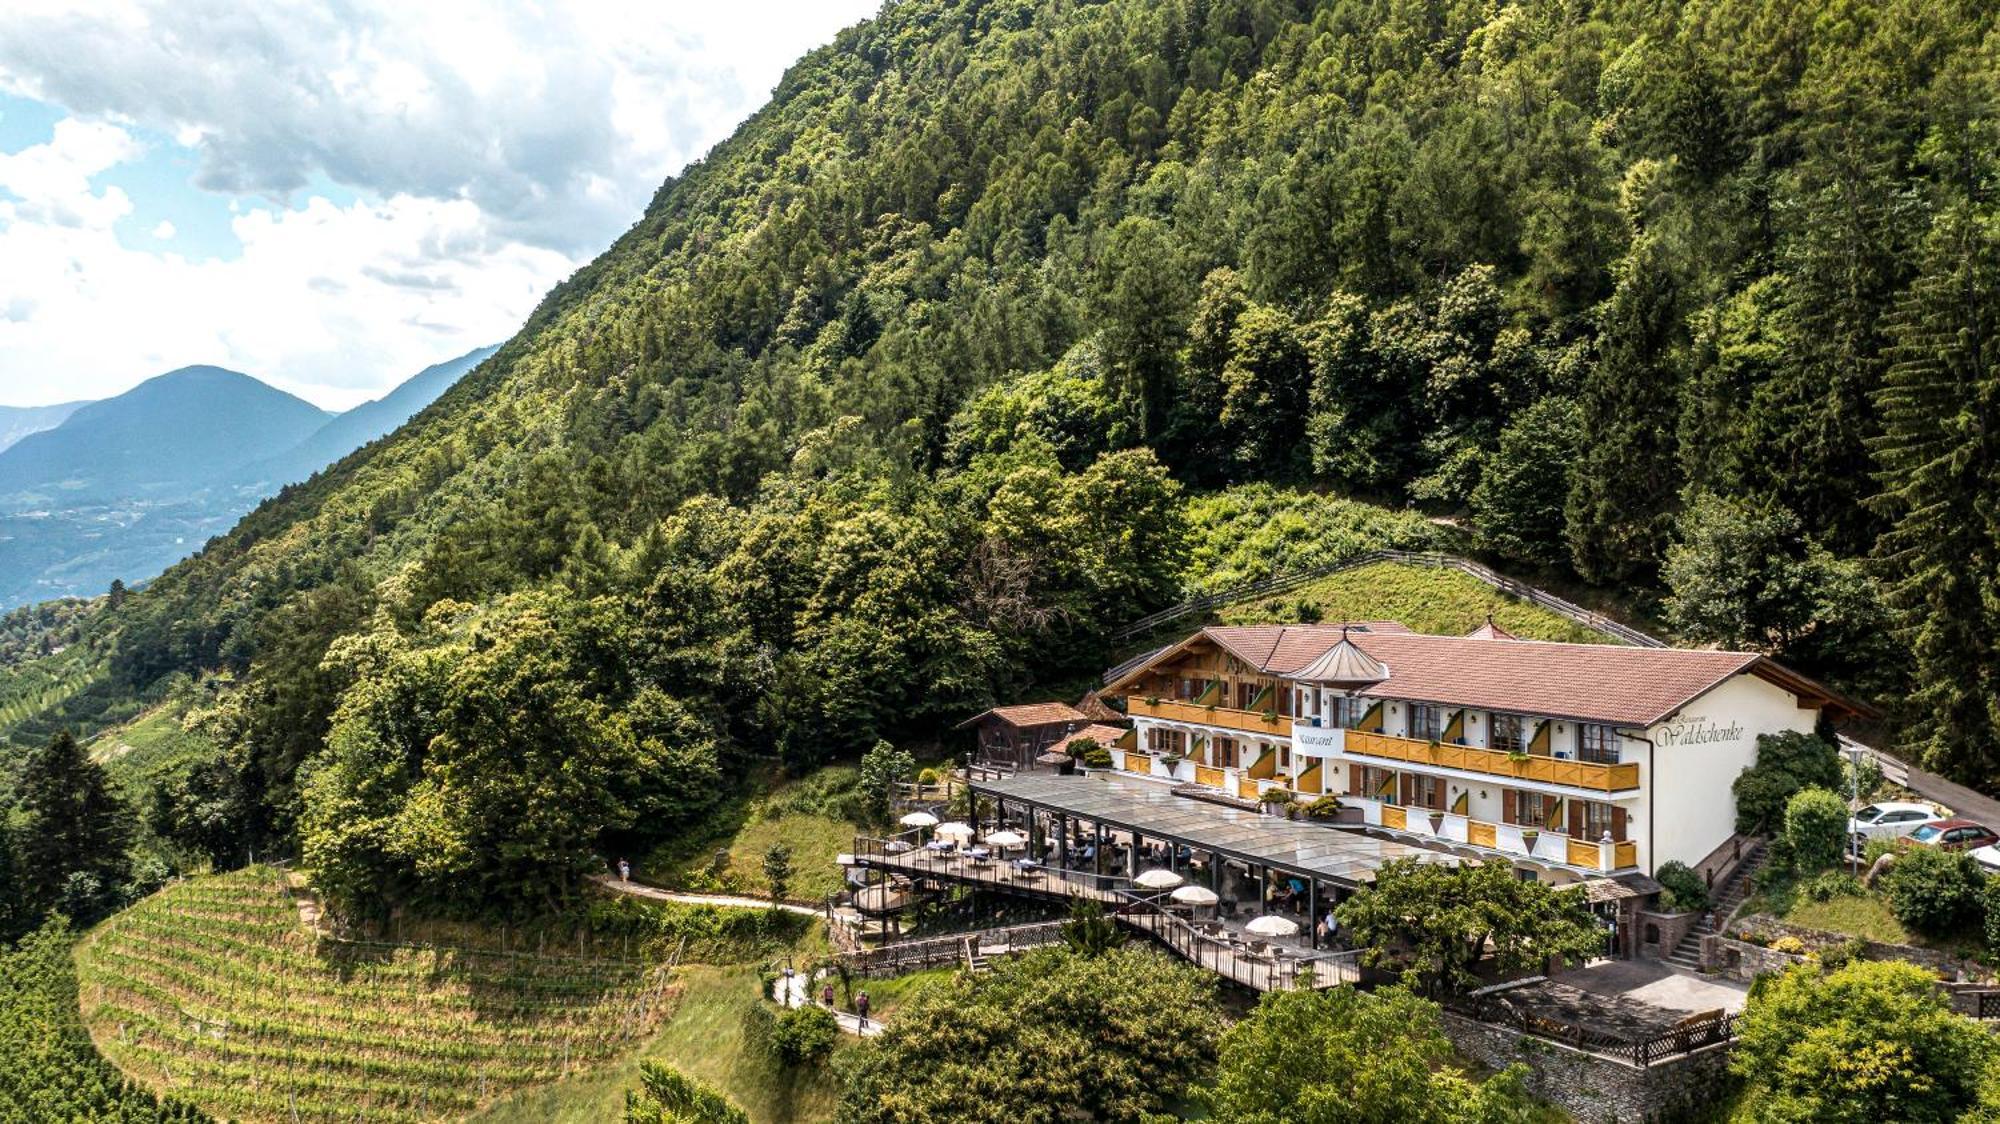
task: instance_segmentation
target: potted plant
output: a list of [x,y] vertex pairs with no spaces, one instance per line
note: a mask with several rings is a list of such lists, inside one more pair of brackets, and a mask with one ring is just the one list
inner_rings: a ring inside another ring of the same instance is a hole
[[1431,810],[1428,815],[1432,834],[1442,834],[1441,830],[1444,817],[1443,811]]
[[1435,762],[1440,755],[1441,749],[1441,742],[1437,739],[1433,738],[1427,743],[1426,750],[1429,760]]
[[1259,795],[1259,801],[1274,815],[1283,807],[1289,812],[1294,801],[1294,794],[1288,789],[1280,785],[1264,789]]
[[1539,830],[1529,827],[1521,830],[1521,837],[1526,851],[1531,854],[1534,852],[1539,836]]
[[1307,806],[1305,810],[1307,816],[1311,819],[1330,822],[1341,822],[1342,813],[1347,811],[1336,795],[1328,794],[1319,797]]

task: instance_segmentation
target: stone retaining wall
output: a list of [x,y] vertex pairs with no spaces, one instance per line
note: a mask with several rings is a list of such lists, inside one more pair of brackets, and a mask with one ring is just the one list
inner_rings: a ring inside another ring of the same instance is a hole
[[1721,1043],[1645,1067],[1532,1036],[1448,1010],[1441,1013],[1445,1032],[1460,1053],[1496,1070],[1519,1062],[1528,1066],[1527,1087],[1536,1095],[1564,1109],[1585,1124],[1635,1124],[1642,1121],[1668,1121],[1692,1117],[1726,1099],[1734,1084],[1728,1071],[1729,1043]]
[[1912,963],[1938,974],[1943,979],[1966,982],[1992,981],[1993,971],[1978,962],[1935,949],[1849,938],[1844,935],[1790,924],[1766,915],[1758,914],[1739,918],[1729,929],[1740,936],[1753,936],[1757,942],[1766,943],[1787,936],[1796,938],[1810,951],[1821,951],[1851,945],[1859,958],[1877,961],[1900,960]]
[[1702,937],[1701,965],[1704,971],[1742,982],[1752,982],[1758,975],[1780,971],[1805,959],[1802,955],[1786,953],[1732,938],[1712,934]]

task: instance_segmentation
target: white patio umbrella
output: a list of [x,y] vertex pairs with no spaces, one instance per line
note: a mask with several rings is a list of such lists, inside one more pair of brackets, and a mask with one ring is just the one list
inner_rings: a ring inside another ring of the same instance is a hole
[[1025,837],[1016,831],[1004,830],[989,834],[985,841],[993,846],[1000,848],[1012,848],[1022,846],[1026,841]]
[[1173,890],[1170,896],[1174,901],[1191,906],[1211,906],[1217,904],[1219,897],[1214,891],[1200,885],[1183,885]]
[[922,811],[914,811],[902,816],[900,822],[902,826],[913,828],[926,828],[938,826],[939,821],[935,815]]
[[975,830],[968,824],[956,821],[952,821],[937,826],[935,834],[943,837],[956,838],[969,838],[975,834]]
[[1140,873],[1135,880],[1136,884],[1147,889],[1167,889],[1181,885],[1184,880],[1182,876],[1175,872],[1164,868],[1153,868]]
[[1297,935],[1300,929],[1298,923],[1290,919],[1276,915],[1262,915],[1250,921],[1245,927],[1246,931],[1259,936],[1286,937]]

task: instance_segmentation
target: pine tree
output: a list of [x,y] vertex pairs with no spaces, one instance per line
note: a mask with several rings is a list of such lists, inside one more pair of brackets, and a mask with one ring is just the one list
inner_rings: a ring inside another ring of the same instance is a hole
[[1657,239],[1642,234],[1623,265],[1618,286],[1604,310],[1597,363],[1586,378],[1581,399],[1582,435],[1580,453],[1572,469],[1565,528],[1573,564],[1581,575],[1597,584],[1651,582],[1666,546],[1681,478],[1675,427],[1678,411],[1679,284]]
[[1885,431],[1874,445],[1884,489],[1878,501],[1894,521],[1876,547],[1887,574],[1891,604],[1900,614],[1914,685],[1904,704],[1903,744],[1928,766],[1982,787],[2000,780],[2000,720],[1994,699],[2000,690],[2000,647],[1993,634],[2000,617],[1992,608],[2000,591],[1995,544],[2000,522],[1992,497],[2000,493],[2000,209],[1992,195],[2000,169],[1992,157],[1998,130],[1975,109],[1941,130],[1925,145],[1925,154],[1942,175],[1944,197],[1924,247],[1920,271],[1889,324],[1892,364],[1875,399]]
[[133,833],[134,813],[113,791],[103,767],[92,761],[70,733],[63,730],[25,760],[16,792],[20,816],[14,836],[19,878],[31,915],[41,914],[56,905],[73,874],[91,875],[107,892],[123,885],[129,874],[128,846]]

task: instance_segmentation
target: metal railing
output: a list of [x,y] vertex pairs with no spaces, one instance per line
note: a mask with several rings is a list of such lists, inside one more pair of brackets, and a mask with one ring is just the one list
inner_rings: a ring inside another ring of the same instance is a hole
[[[1122,643],[1144,636],[1168,623],[1258,597],[1287,592],[1316,580],[1379,562],[1390,562],[1458,571],[1511,596],[1556,613],[1576,623],[1634,646],[1660,648],[1670,646],[1664,641],[1563,598],[1505,576],[1481,564],[1462,557],[1440,553],[1383,549],[1362,553],[1324,567],[1282,575],[1191,598],[1128,623],[1110,633],[1113,642]],[[1128,661],[1105,678],[1110,683],[1135,661]]]
[[[1210,933],[1167,910],[1168,893],[1138,887],[1123,877],[1040,865],[1028,868],[995,859],[982,860],[910,846],[907,839],[856,838],[852,857],[865,865],[918,878],[944,879],[1035,894],[1099,902],[1116,921],[1154,938],[1184,958],[1237,983],[1261,991],[1330,987],[1359,980],[1358,952],[1293,951],[1271,943],[1241,939],[1232,932]],[[944,961],[956,957],[956,951],[940,954]]]

